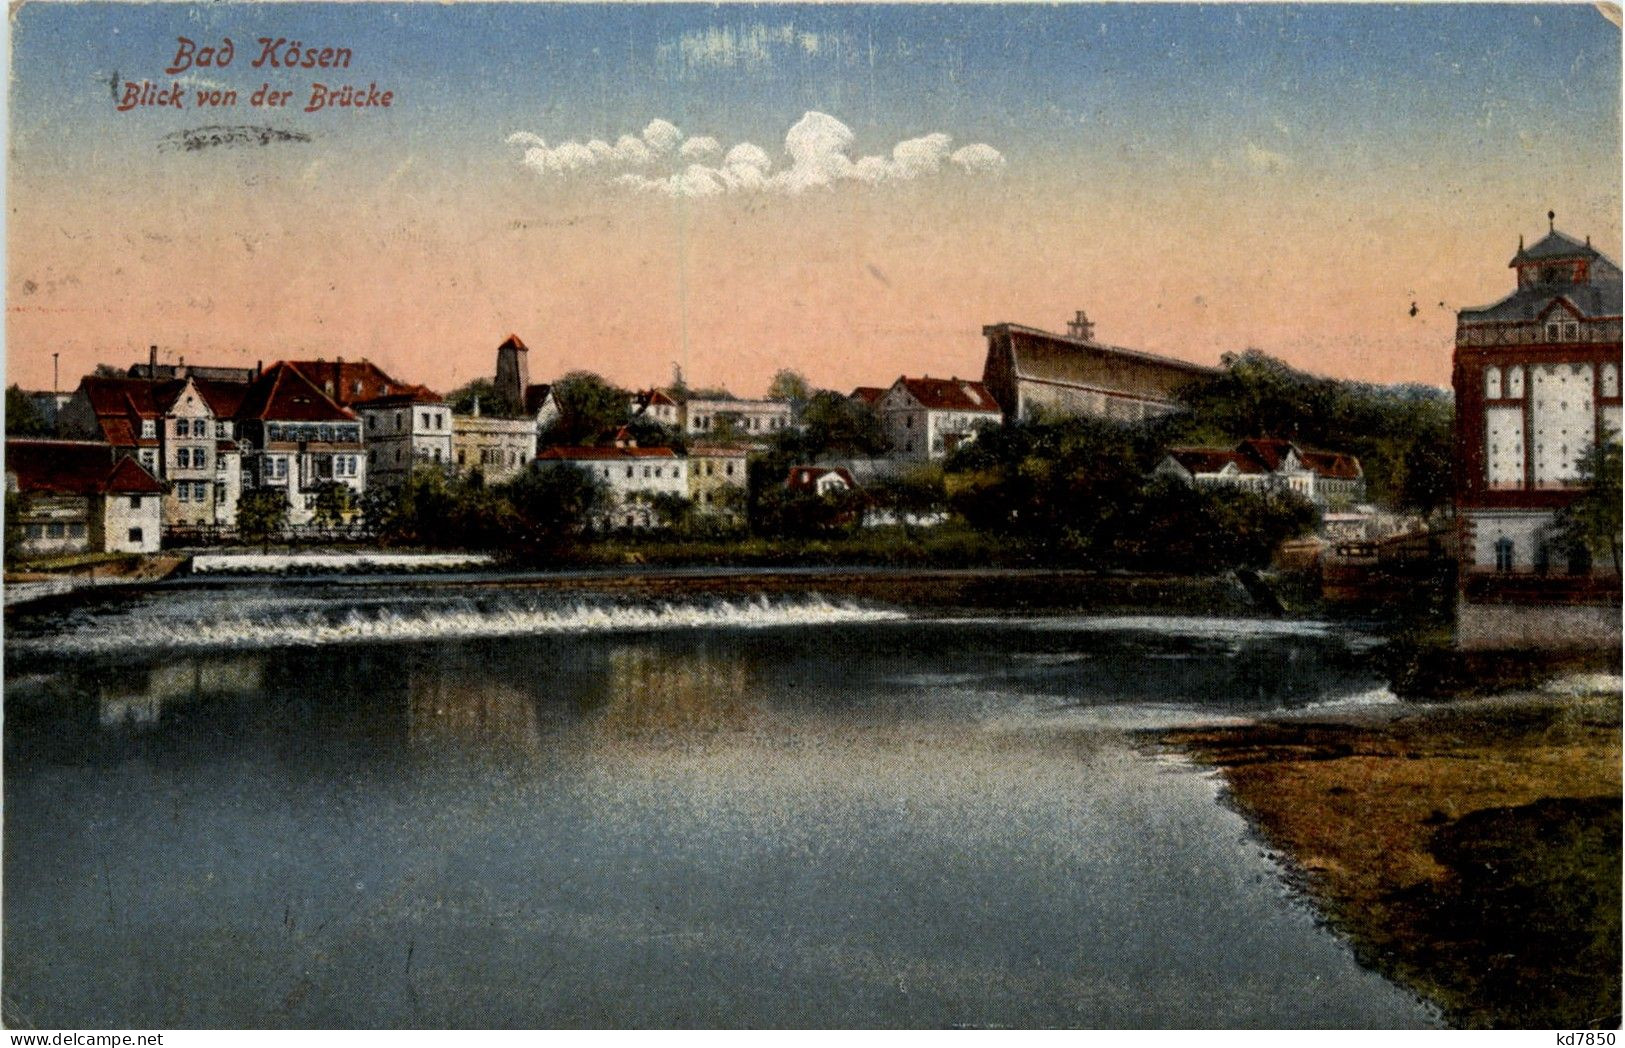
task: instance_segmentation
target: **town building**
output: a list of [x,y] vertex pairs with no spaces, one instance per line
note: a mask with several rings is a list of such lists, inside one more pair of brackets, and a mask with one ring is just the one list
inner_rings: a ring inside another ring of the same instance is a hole
[[1082,416],[1130,422],[1167,413],[1177,408],[1182,388],[1191,382],[1217,374],[1214,368],[1098,342],[1094,337],[1094,325],[1080,309],[1065,336],[1006,322],[982,328],[989,345],[982,379],[1009,421],[1045,416],[1062,417]]
[[717,440],[744,439],[754,441],[762,441],[794,425],[791,403],[774,400],[752,400],[731,398],[690,398],[684,406],[684,432],[690,436],[702,436]]
[[594,511],[591,523],[598,528],[648,528],[659,522],[653,508],[653,500],[661,494],[688,498],[688,472],[685,461],[669,447],[651,448],[638,447],[622,433],[613,445],[581,447],[552,446],[544,450],[537,458],[542,467],[563,466],[580,470],[606,487],[606,497],[602,506]]
[[241,452],[236,436],[236,413],[248,386],[191,376],[162,380],[86,376],[60,415],[60,431],[67,437],[105,442],[118,453],[130,456],[165,484],[163,518],[166,529],[234,528],[237,502],[241,489]]
[[1288,490],[1296,492],[1319,507],[1344,509],[1363,501],[1365,494],[1363,470],[1357,457],[1346,453],[1306,449],[1291,441],[1267,438],[1244,440],[1232,448],[1196,447],[1172,447],[1154,471],[1199,486],[1226,486],[1266,490]]
[[1548,234],[1527,248],[1522,241],[1508,266],[1516,271],[1515,290],[1495,303],[1459,312],[1453,370],[1456,403],[1455,472],[1456,507],[1461,528],[1461,598],[1458,604],[1458,642],[1464,647],[1543,647],[1597,644],[1617,650],[1620,640],[1619,577],[1613,563],[1594,563],[1583,547],[1564,543],[1553,524],[1556,513],[1583,494],[1580,461],[1594,445],[1619,438],[1621,422],[1621,269],[1585,242],[1556,231],[1552,214]]
[[533,421],[539,435],[558,417],[559,410],[551,385],[531,383],[530,378],[528,348],[516,334],[510,334],[498,348],[493,388],[497,395],[520,410]]
[[486,485],[503,484],[515,478],[536,458],[537,426],[532,418],[500,418],[480,415],[477,402],[472,415],[456,415],[452,417],[452,452],[455,470],[459,475],[468,476],[478,472]]
[[159,381],[165,381],[191,377],[217,382],[246,385],[257,378],[262,369],[257,365],[252,368],[247,367],[204,365],[188,365],[183,355],[173,364],[161,364],[158,359],[158,346],[149,346],[148,362],[131,364],[126,372],[126,377]]
[[891,446],[890,457],[907,460],[928,461],[943,459],[960,445],[973,439],[978,425],[999,425],[1004,417],[999,405],[984,383],[968,380],[900,376],[878,401],[875,410]]
[[244,488],[279,490],[287,495],[289,525],[298,526],[312,523],[322,490],[333,484],[345,487],[350,507],[357,507],[366,487],[367,458],[362,436],[362,424],[356,413],[332,400],[296,366],[281,361],[264,372],[247,390],[237,414],[242,447]]
[[830,496],[860,490],[851,473],[843,467],[813,466],[802,465],[791,468],[786,480],[786,488],[792,493]]
[[872,409],[876,407],[888,390],[884,387],[877,387],[861,386],[856,388],[848,395],[848,399],[858,402]]
[[708,444],[691,444],[687,450],[688,482],[688,498],[692,501],[695,511],[704,514],[743,513],[748,479],[748,450],[744,446]]
[[404,483],[416,468],[425,466],[449,471],[453,466],[454,420],[449,406],[440,394],[421,386],[409,386],[389,394],[355,402],[349,407],[360,416],[368,464],[369,483],[392,487]]
[[631,416],[645,418],[664,425],[679,429],[682,427],[683,405],[668,393],[659,389],[649,389],[634,394],[631,398]]
[[164,484],[128,455],[104,442],[18,439],[6,441],[5,466],[7,491],[15,497],[11,507],[19,519],[7,523],[21,530],[19,552],[26,556],[96,552],[156,552],[161,542]]

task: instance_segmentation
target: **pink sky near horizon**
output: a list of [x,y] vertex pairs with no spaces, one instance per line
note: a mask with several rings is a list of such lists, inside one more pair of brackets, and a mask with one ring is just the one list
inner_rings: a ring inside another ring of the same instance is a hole
[[[1006,109],[1032,123],[991,125],[969,95],[931,95],[923,54],[955,85],[965,52],[927,29],[938,13],[875,8],[874,21],[898,20],[904,41],[933,41],[879,72],[901,78],[896,98],[859,106],[857,156],[934,128],[999,147],[1008,162],[999,174],[946,173],[912,181],[677,199],[528,171],[503,134],[535,126],[559,138],[637,129],[652,114],[637,100],[611,123],[588,124],[581,111],[616,103],[608,88],[523,122],[503,112],[411,110],[288,120],[313,132],[311,143],[189,152],[154,148],[166,126],[143,114],[75,116],[109,104],[93,59],[52,64],[63,45],[36,34],[40,99],[14,113],[8,192],[6,381],[49,389],[55,352],[64,390],[101,362],[125,368],[156,343],[164,360],[245,366],[287,358],[372,358],[397,378],[445,391],[492,372],[496,347],[511,331],[529,344],[534,382],[585,368],[630,388],[666,383],[679,363],[689,383],[760,395],[777,369],[794,368],[823,388],[887,385],[900,374],[980,377],[986,324],[1012,322],[1057,331],[1082,307],[1104,342],[1203,363],[1252,347],[1330,377],[1447,386],[1456,309],[1489,303],[1510,291],[1517,238],[1544,235],[1546,220],[1620,258],[1618,75],[1541,48],[1541,12],[1440,7],[1417,15],[1428,37],[1371,8],[1248,8],[1231,41],[1257,50],[1247,66],[1223,52],[1188,71],[1232,78],[1206,119],[1159,104],[1189,88],[1165,50],[1159,19],[1194,26],[1174,51],[1208,42],[1227,12],[1183,5],[1024,11],[1064,28],[1095,98],[1135,100],[1091,109],[1012,72]],[[806,64],[806,81],[780,77],[691,132],[741,136],[748,121],[783,129],[804,110],[794,91],[852,99],[862,71]],[[1464,38],[1454,19],[1555,62],[1572,79],[1518,78]],[[698,103],[732,68],[698,80],[654,72],[644,88]],[[1617,31],[1599,17],[1563,10],[1565,49]],[[1386,43],[1344,68],[1332,31],[1387,33]],[[512,4],[497,16],[592,19],[590,11]],[[377,64],[411,44],[375,26]],[[169,27],[129,51],[160,65]],[[178,8],[89,11],[113,19],[183,15]],[[1416,88],[1394,92],[1389,62],[1416,69]],[[1435,111],[1474,114],[1435,129],[1417,119]],[[871,15],[839,9],[817,15],[856,24]],[[67,102],[43,89],[72,74]],[[1296,60],[1325,83],[1279,71]],[[699,23],[714,16],[687,8],[670,15]],[[209,9],[228,28],[244,12]],[[748,133],[784,160],[760,127]],[[1114,60],[1154,87],[1147,94]],[[389,14],[364,4],[356,19]],[[970,7],[953,18],[994,18]]]
[[[759,394],[779,367],[794,367],[820,386],[886,385],[900,373],[980,377],[986,324],[1008,321],[1058,331],[1075,308],[1087,308],[1102,341],[1210,364],[1225,352],[1256,347],[1316,373],[1375,381],[1447,384],[1455,309],[1492,300],[1511,288],[1506,264],[1519,236],[1544,233],[1544,216],[1486,207],[1483,221],[1464,225],[1443,214],[1355,213],[1328,224],[1308,200],[1234,184],[1213,200],[1191,195],[1177,212],[1158,211],[1131,185],[1074,188],[1009,174],[997,186],[969,185],[960,195],[913,185],[861,196],[832,193],[759,207],[736,200],[593,199],[535,206],[522,183],[456,208],[424,203],[434,188],[401,183],[361,199],[324,199],[248,176],[218,181],[205,206],[196,196],[129,193],[74,198],[53,186],[13,186],[7,380],[48,389],[52,352],[60,352],[63,388],[99,363],[128,366],[157,344],[163,359],[239,365],[292,357],[369,357],[398,378],[446,390],[491,372],[496,345],[511,331],[529,344],[535,381],[586,368],[631,388],[666,382],[679,362],[690,382]],[[1617,252],[1618,214],[1581,214],[1559,226]],[[1272,214],[1263,228],[1249,216],[1254,205]]]

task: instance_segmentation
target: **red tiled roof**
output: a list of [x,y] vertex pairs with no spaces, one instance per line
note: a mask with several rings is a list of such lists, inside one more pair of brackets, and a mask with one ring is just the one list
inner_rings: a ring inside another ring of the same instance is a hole
[[848,398],[858,400],[870,405],[877,403],[886,393],[887,389],[880,387],[873,387],[861,386],[854,389]]
[[1359,479],[1363,472],[1357,457],[1344,453],[1299,450],[1299,456],[1304,465],[1319,476],[1330,479]]
[[1169,449],[1168,454],[1191,474],[1221,472],[1227,465],[1234,465],[1238,472],[1249,474],[1261,474],[1268,471],[1257,461],[1234,450],[1228,449],[1197,447],[1175,447]]
[[926,409],[939,410],[972,411],[997,413],[1001,410],[991,394],[982,383],[978,381],[924,377],[912,378],[904,376],[896,380]]
[[528,348],[516,333],[510,333],[498,349],[514,348],[520,351],[528,352]]
[[355,421],[355,414],[328,397],[297,367],[286,362],[279,362],[267,370],[250,388],[239,409],[239,417],[263,420],[288,421]]
[[688,448],[688,456],[693,457],[747,457],[750,449],[744,446],[737,445],[691,444]]
[[785,486],[793,490],[815,488],[818,480],[829,474],[834,474],[840,477],[849,489],[857,489],[858,485],[850,472],[844,467],[795,466],[791,469]]
[[1277,471],[1294,447],[1290,441],[1276,438],[1255,438],[1242,441],[1237,446],[1237,451],[1254,459],[1265,467],[1269,471]]
[[405,385],[397,387],[391,393],[366,400],[352,401],[351,405],[357,407],[377,407],[413,404],[429,404],[442,405],[446,400],[438,393],[422,385]]
[[546,449],[538,455],[539,459],[552,461],[633,459],[642,458],[676,458],[676,453],[670,448],[653,448],[606,446],[575,447],[563,446],[554,446]]
[[192,381],[217,419],[230,419],[235,418],[250,387],[248,383],[231,382],[211,379],[196,378]]
[[15,477],[19,491],[32,494],[162,493],[164,485],[127,454],[115,457],[113,445],[97,442],[39,440],[6,440],[5,471]]
[[371,361],[316,360],[312,361],[285,361],[281,363],[295,368],[318,389],[325,392],[331,384],[332,392],[328,394],[338,405],[345,406],[423,387],[397,381]]

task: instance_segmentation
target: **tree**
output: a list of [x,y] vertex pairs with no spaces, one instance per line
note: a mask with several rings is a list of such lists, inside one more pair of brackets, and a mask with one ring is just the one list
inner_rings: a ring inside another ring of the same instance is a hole
[[672,530],[681,530],[691,517],[694,505],[692,500],[682,495],[669,492],[660,492],[647,497],[647,501],[656,520],[661,527]]
[[600,481],[581,469],[562,464],[544,467],[533,466],[499,489],[516,512],[524,530],[524,538],[531,545],[545,548],[561,544],[588,525],[594,513],[603,506],[608,496],[608,490]]
[[39,410],[32,397],[15,383],[6,388],[5,415],[5,429],[7,437],[52,436],[53,430]]
[[283,490],[272,488],[261,488],[244,492],[239,499],[237,509],[237,528],[240,536],[250,542],[259,541],[264,543],[267,551],[270,538],[284,530],[287,525],[289,509],[287,497]]
[[511,391],[497,391],[491,379],[479,378],[460,386],[448,395],[447,401],[454,413],[465,415],[472,415],[476,401],[482,416],[510,418],[525,417],[524,406],[515,401]]
[[329,482],[320,486],[317,491],[313,508],[313,522],[320,526],[329,527],[338,527],[345,523],[352,510],[352,493],[350,487],[337,482]]
[[943,470],[939,465],[929,464],[909,470],[898,476],[882,482],[876,488],[874,494],[879,504],[892,512],[910,538],[914,538],[918,520],[941,512],[947,505],[947,495]]
[[1605,443],[1591,445],[1578,461],[1578,479],[1585,489],[1575,500],[1557,513],[1553,528],[1567,545],[1584,549],[1595,558],[1604,552],[1608,553],[1616,575],[1621,572],[1622,510],[1622,449],[1619,439],[1609,439]]
[[867,457],[884,454],[891,446],[875,413],[866,405],[833,391],[821,390],[812,394],[801,408],[800,429],[781,431],[777,443],[793,457],[807,463],[826,456]]
[[792,369],[781,369],[774,376],[768,388],[767,399],[787,402],[799,407],[811,399],[815,391],[804,376]]
[[12,490],[9,485],[5,493],[4,510],[4,561],[7,566],[14,564],[21,555],[26,535],[22,517],[28,510],[28,497],[20,492]]
[[576,371],[566,375],[554,384],[552,392],[560,414],[550,425],[543,438],[545,443],[572,446],[601,443],[611,439],[618,429],[627,423],[630,415],[630,395],[591,372]]
[[670,447],[679,454],[686,453],[686,439],[684,434],[679,428],[667,425],[647,416],[637,416],[625,425],[628,435],[641,447]]

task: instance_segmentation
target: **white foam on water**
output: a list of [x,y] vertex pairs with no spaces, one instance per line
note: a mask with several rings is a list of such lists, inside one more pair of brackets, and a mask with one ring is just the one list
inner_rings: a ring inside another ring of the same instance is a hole
[[1386,686],[1378,686],[1367,690],[1314,702],[1296,708],[1291,712],[1313,712],[1362,709],[1377,706],[1387,706],[1399,704],[1401,700]]
[[1289,636],[1304,637],[1353,636],[1350,630],[1319,620],[1292,620],[1174,615],[1066,615],[1051,617],[1007,617],[989,616],[958,618],[943,621],[988,625],[1017,625],[1037,631],[1118,632],[1135,632],[1201,639],[1225,640]]
[[1620,695],[1625,683],[1619,675],[1599,673],[1573,674],[1550,681],[1540,689],[1549,694],[1572,696],[1607,694]]
[[259,618],[193,619],[131,616],[61,634],[10,641],[13,649],[51,654],[104,654],[135,650],[258,649],[273,647],[487,638],[535,635],[556,636],[719,628],[750,629],[891,621],[907,618],[903,612],[811,597],[792,601],[720,601],[701,604],[530,606],[480,608],[466,605],[440,606],[413,613],[388,609],[355,609],[336,617],[313,612]]

